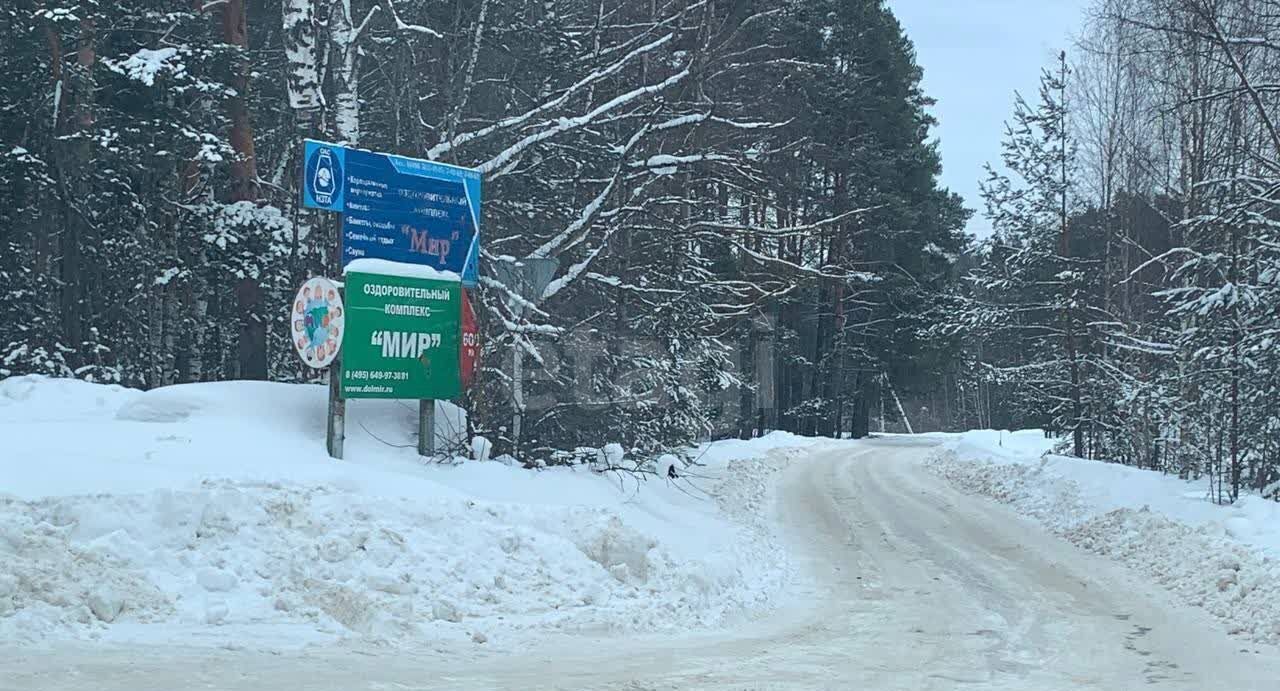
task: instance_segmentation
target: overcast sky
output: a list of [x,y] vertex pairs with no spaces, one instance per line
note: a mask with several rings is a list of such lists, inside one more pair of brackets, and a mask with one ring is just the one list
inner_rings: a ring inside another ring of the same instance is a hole
[[1008,118],[1015,89],[1031,100],[1037,92],[1040,71],[1059,50],[1070,48],[1069,41],[1077,33],[1090,0],[888,0],[915,46],[919,63],[924,71],[924,91],[939,102],[932,111],[940,123],[933,134],[940,139],[943,163],[942,183],[965,198],[967,206],[977,211],[968,229],[982,237],[990,234],[990,225],[983,216],[978,186],[986,162],[998,163],[1004,121]]

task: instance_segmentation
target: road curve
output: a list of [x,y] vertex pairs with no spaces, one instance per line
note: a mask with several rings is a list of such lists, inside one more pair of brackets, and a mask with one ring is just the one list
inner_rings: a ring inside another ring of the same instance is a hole
[[257,689],[615,689],[621,691],[799,689],[900,690],[1000,689],[1053,690],[1212,689],[1275,691],[1280,688],[1280,651],[1231,639],[1203,614],[1171,604],[1163,594],[1114,564],[1085,553],[989,501],[962,494],[921,467],[929,444],[898,437],[819,451],[792,465],[778,487],[778,518],[808,577],[797,587],[797,605],[731,632],[671,638],[652,637],[552,640],[524,655],[475,657],[444,649],[414,652],[266,654],[228,651],[56,649],[12,655],[0,662],[0,689],[78,689],[146,691],[183,688]]

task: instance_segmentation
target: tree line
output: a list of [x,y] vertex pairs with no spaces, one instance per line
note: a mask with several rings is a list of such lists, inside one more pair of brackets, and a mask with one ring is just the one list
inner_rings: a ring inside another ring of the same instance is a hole
[[1078,44],[1045,71],[1037,96],[1016,99],[1003,148],[1003,167],[990,169],[982,193],[995,236],[975,247],[955,296],[954,318],[936,326],[939,333],[961,336],[963,354],[954,363],[971,394],[967,424],[1005,427],[1044,426],[1065,435],[1068,453],[1211,480],[1214,499],[1230,501],[1249,491],[1280,498],[1280,129],[1280,3],[1270,0],[1097,0]]
[[[961,337],[935,338],[931,331],[953,297],[968,211],[936,182],[940,164],[912,45],[880,0],[125,0],[14,0],[0,6],[0,374],[38,373],[145,387],[233,378],[313,381],[289,349],[286,302],[306,276],[338,273],[335,219],[299,207],[300,140],[309,137],[477,168],[484,173],[482,280],[475,298],[485,348],[479,380],[464,402],[475,430],[507,442],[516,401],[510,353],[520,351],[541,406],[525,411],[530,453],[614,439],[646,452],[711,434],[754,434],[766,429],[865,435],[890,392],[909,398],[943,372],[956,383]],[[502,265],[524,258],[556,260],[556,272],[539,295],[527,295],[504,282]]]

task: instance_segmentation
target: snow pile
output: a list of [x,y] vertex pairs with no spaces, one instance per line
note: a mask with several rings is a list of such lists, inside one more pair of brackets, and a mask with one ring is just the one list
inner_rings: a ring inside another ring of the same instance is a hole
[[19,424],[46,421],[72,421],[97,417],[108,414],[136,396],[139,392],[116,385],[98,385],[71,379],[51,379],[35,376],[0,379],[0,421],[9,424]]
[[482,436],[476,436],[471,441],[470,447],[472,454],[472,459],[481,462],[488,461],[491,455],[493,445],[491,441]]
[[343,269],[343,274],[354,273],[373,274],[418,279],[457,282],[462,279],[456,272],[439,270],[429,266],[366,257],[352,260]]
[[926,462],[930,469],[965,491],[989,496],[1009,505],[1082,548],[1112,558],[1175,594],[1181,601],[1202,608],[1222,620],[1232,632],[1263,642],[1280,642],[1280,504],[1249,496],[1228,507],[1208,502],[1207,485],[1121,465],[1049,455],[1051,442],[1038,432],[998,433],[988,431],[946,436],[943,445]]
[[1124,563],[1178,596],[1181,601],[1203,608],[1226,624],[1231,632],[1262,642],[1280,643],[1280,563],[1222,535],[1209,527],[1193,528],[1145,509],[1117,509],[1087,521],[1063,533],[1068,540],[1084,548]]
[[[72,638],[207,645],[253,645],[276,648],[344,640],[397,645],[426,639],[508,646],[546,632],[649,631],[719,626],[773,605],[792,571],[768,523],[771,479],[794,455],[785,448],[812,442],[778,435],[751,442],[717,443],[699,450],[701,464],[639,486],[578,467],[528,471],[493,462],[466,462],[456,466],[424,463],[413,452],[416,408],[389,401],[351,401],[348,406],[346,462],[331,461],[323,451],[325,387],[241,382],[168,387],[149,392],[32,377],[0,380],[0,479],[0,638],[19,641]],[[438,404],[437,427],[460,452],[467,447],[461,410]],[[481,439],[469,450],[484,458],[492,445]]]
[[[533,507],[462,500],[427,502],[363,497],[336,489],[212,482],[200,490],[50,499],[32,503],[11,500],[0,506],[0,551],[8,562],[0,610],[6,636],[24,639],[103,632],[119,615],[134,623],[167,622],[165,636],[207,637],[204,625],[273,625],[276,631],[295,629],[289,636],[356,636],[392,641],[409,636],[469,636],[474,628],[579,630],[589,628],[658,629],[709,624],[756,599],[739,594],[732,572],[682,562],[609,510],[586,507]],[[116,636],[126,638],[145,633],[136,629]]]
[[[715,497],[720,510],[750,535],[752,539],[722,546],[732,554],[723,563],[735,565],[736,572],[728,575],[730,582],[736,578],[760,585],[755,590],[744,592],[747,598],[735,603],[737,607],[750,610],[759,610],[779,605],[778,596],[797,573],[797,567],[787,558],[787,551],[776,532],[770,514],[775,502],[775,478],[809,447],[822,442],[776,431],[765,437],[747,442],[722,442],[712,446],[706,462],[714,464],[719,458],[736,459],[733,472],[726,474],[716,490]],[[669,471],[670,456],[661,465],[663,474]]]
[[126,605],[138,620],[147,621],[170,610],[169,603],[156,587],[121,563],[108,551],[104,552],[94,540],[73,541],[74,521],[61,506],[35,506],[17,501],[0,499],[0,630],[7,640],[39,638],[56,631],[65,631],[114,621]]

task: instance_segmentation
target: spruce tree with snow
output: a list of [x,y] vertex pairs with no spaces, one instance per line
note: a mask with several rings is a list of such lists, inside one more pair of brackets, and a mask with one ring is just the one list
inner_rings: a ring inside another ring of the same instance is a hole
[[1030,413],[1021,421],[1070,433],[1072,454],[1086,456],[1084,437],[1092,388],[1094,338],[1089,325],[1099,320],[1097,266],[1089,260],[1078,256],[1073,216],[1079,200],[1075,187],[1076,145],[1070,129],[1069,68],[1063,52],[1054,70],[1042,73],[1038,102],[1033,106],[1017,95],[1011,122],[1007,123],[1002,160],[1010,175],[990,166],[981,190],[995,234],[985,247],[982,261],[967,278],[972,284],[968,311],[959,315],[964,327],[985,342],[984,357],[993,374],[1014,397],[1012,403]]

